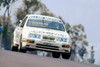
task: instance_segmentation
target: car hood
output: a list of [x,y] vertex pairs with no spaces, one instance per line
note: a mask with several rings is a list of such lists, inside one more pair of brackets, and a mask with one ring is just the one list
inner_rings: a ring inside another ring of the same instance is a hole
[[44,36],[54,37],[58,37],[69,38],[69,36],[67,32],[63,31],[56,30],[44,28],[39,28],[33,27],[35,28],[31,27],[27,27],[26,29],[29,33],[38,34]]

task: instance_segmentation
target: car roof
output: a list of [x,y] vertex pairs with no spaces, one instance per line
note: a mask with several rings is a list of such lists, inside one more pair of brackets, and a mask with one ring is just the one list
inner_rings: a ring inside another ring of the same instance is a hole
[[[30,14],[25,15],[28,16],[37,16],[46,17],[57,18],[55,17],[54,17],[42,15]],[[58,17],[57,19],[59,19]]]
[[[55,21],[55,19],[60,21],[58,22],[62,22],[61,19],[54,17],[42,15],[38,15],[32,14],[28,14],[25,16],[31,17],[35,17],[33,16],[37,17],[36,16],[40,18],[40,17],[44,18],[43,17],[48,18],[54,19]],[[45,20],[46,19],[44,19],[44,20]]]

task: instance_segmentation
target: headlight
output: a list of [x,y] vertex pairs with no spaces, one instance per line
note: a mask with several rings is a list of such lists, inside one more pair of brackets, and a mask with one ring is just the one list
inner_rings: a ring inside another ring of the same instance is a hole
[[67,38],[57,38],[57,41],[63,42],[67,42]]
[[31,38],[35,38],[40,39],[41,37],[41,35],[34,34],[30,34],[29,37]]

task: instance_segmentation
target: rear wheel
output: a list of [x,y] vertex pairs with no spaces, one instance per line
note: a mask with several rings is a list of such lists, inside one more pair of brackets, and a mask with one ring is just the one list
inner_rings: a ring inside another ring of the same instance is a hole
[[55,58],[59,58],[60,57],[60,53],[58,52],[52,52],[52,56]]

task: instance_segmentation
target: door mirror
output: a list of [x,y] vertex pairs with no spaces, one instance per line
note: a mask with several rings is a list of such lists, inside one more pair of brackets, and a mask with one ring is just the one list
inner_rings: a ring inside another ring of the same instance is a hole
[[24,25],[27,19],[27,17],[26,17],[22,20],[20,20],[20,27],[24,27]]
[[20,23],[22,23],[22,20],[20,20]]
[[21,25],[22,21],[21,19],[19,22],[19,27]]

